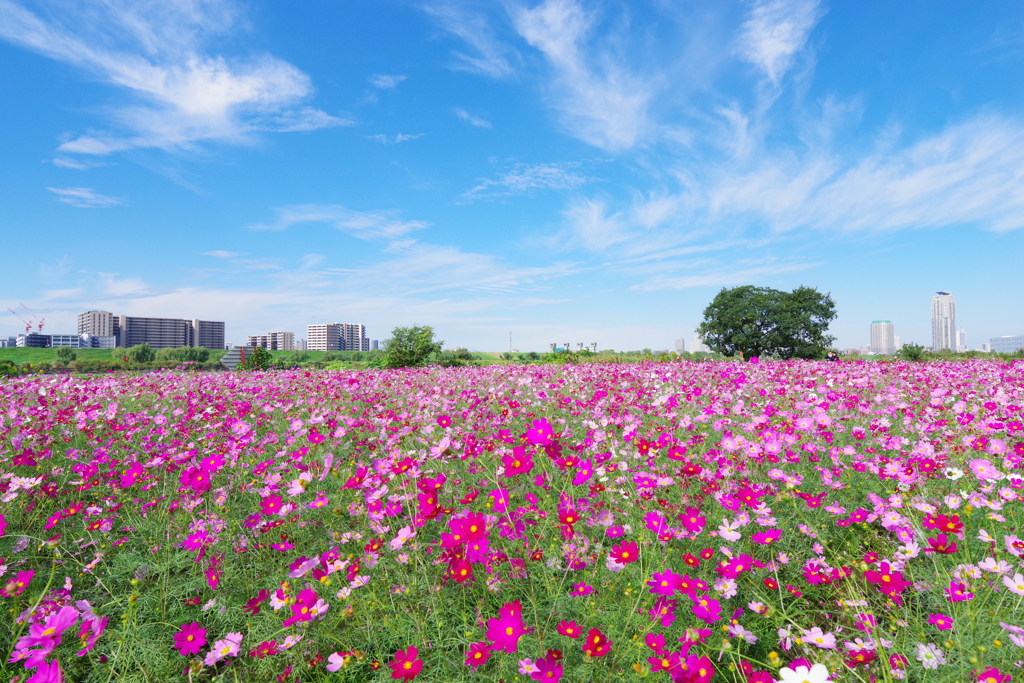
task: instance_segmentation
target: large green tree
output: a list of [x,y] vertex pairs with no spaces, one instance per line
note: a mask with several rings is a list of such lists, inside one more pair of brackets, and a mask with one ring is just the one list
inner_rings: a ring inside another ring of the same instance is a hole
[[765,287],[741,286],[732,288],[723,288],[704,311],[704,318],[697,330],[706,345],[719,353],[732,356],[742,354],[746,358],[769,355],[785,358],[818,359],[824,357],[835,338],[827,334],[829,324],[837,316],[835,304],[830,295],[820,293],[814,288],[802,286],[789,293]]
[[427,362],[431,355],[439,353],[444,342],[434,339],[434,329],[430,326],[414,326],[412,327],[397,327],[393,329],[391,338],[387,340],[383,356],[381,360],[381,365],[391,368],[421,366]]

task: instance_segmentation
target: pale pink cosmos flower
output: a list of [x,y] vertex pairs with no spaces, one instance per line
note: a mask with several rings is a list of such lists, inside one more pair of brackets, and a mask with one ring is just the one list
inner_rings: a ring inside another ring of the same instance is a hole
[[835,635],[829,632],[823,632],[818,626],[803,632],[803,640],[808,643],[822,649],[835,649],[836,645],[836,639]]
[[971,470],[979,480],[998,479],[1002,478],[1002,473],[987,459],[978,458],[971,461],[970,466]]
[[243,634],[234,632],[226,635],[224,639],[216,641],[204,660],[205,665],[211,666],[228,656],[237,656],[239,651],[240,644],[243,638]]
[[926,644],[918,642],[917,645],[917,653],[915,658],[919,660],[925,669],[936,669],[947,661],[943,650],[934,644]]
[[1024,596],[1024,575],[1019,572],[1012,577],[1007,576],[1003,576],[1002,581],[1009,591],[1017,595]]

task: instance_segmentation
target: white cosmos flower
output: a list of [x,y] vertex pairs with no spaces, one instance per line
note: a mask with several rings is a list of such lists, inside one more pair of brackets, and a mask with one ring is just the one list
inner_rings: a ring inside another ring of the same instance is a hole
[[777,683],[830,683],[829,673],[827,668],[821,664],[816,664],[809,668],[802,666],[798,666],[795,670],[788,667],[784,667],[779,670],[780,678]]

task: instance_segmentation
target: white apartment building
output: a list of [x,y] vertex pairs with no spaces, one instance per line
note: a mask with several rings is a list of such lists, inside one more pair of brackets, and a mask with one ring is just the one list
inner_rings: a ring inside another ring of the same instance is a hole
[[278,331],[280,332],[271,332],[265,335],[252,335],[248,336],[246,346],[254,347],[258,346],[270,350],[296,350],[295,337],[293,332]]
[[893,322],[887,320],[876,320],[871,323],[870,330],[870,354],[892,355],[895,351],[896,347]]
[[932,299],[931,309],[932,313],[932,349],[936,351],[944,349],[953,350],[957,349],[956,330],[956,320],[955,301],[951,292],[939,291]]
[[686,351],[685,344],[685,340],[682,338],[678,338],[674,340],[674,348],[676,353],[680,354]]
[[307,348],[311,351],[370,351],[370,341],[366,336],[366,328],[363,324],[335,323],[316,324],[307,326]]
[[956,352],[964,352],[968,351],[966,332],[965,328],[961,328],[957,330],[957,335]]

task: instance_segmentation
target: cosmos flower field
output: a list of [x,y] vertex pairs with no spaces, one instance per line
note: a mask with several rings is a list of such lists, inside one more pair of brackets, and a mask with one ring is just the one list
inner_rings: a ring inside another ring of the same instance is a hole
[[0,383],[0,614],[5,680],[132,681],[626,681],[971,681],[1024,681],[1024,363],[822,363],[802,362],[709,362],[351,371],[25,377]]

